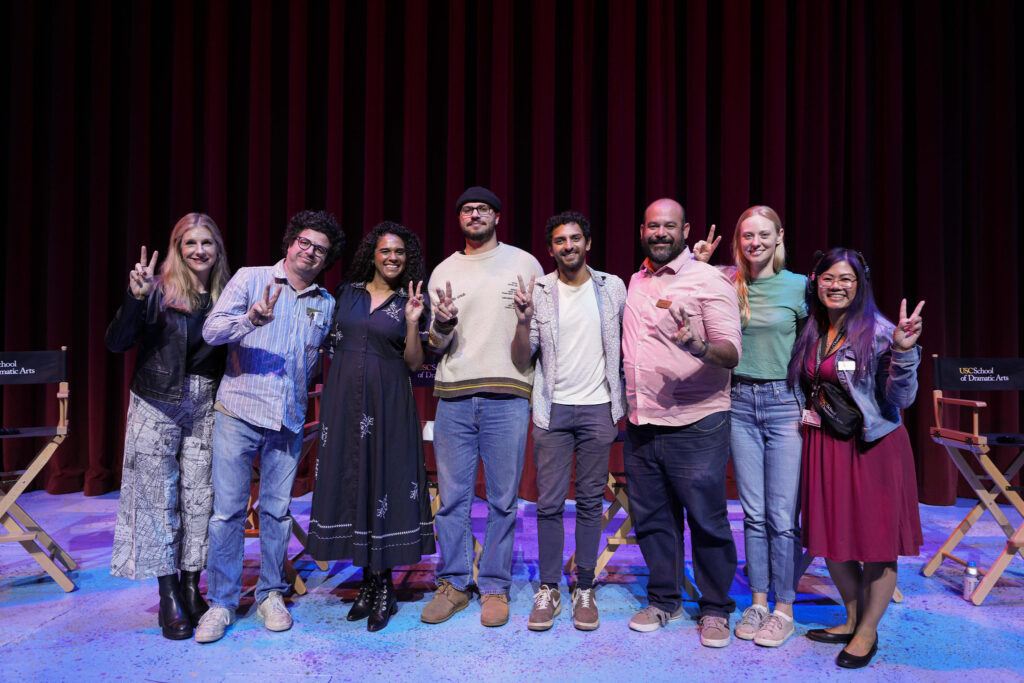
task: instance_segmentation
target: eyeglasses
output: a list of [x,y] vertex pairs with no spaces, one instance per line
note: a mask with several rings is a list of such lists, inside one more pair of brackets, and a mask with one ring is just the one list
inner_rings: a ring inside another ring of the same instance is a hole
[[306,237],[297,237],[296,240],[299,246],[300,250],[306,251],[312,248],[315,255],[319,257],[325,257],[328,251],[328,248],[314,243]]
[[465,216],[471,216],[475,210],[480,216],[491,216],[495,211],[489,206],[485,204],[480,204],[478,205],[463,205],[460,210],[460,215]]
[[818,280],[820,285],[827,288],[835,286],[846,289],[852,288],[856,284],[857,280],[856,277],[844,275],[837,278],[830,275],[823,275]]

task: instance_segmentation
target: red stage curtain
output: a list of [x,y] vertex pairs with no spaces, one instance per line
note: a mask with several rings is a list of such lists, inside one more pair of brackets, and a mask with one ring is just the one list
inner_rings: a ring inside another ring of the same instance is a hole
[[[458,0],[121,2],[15,0],[0,7],[0,75],[9,105],[0,111],[3,234],[1,335],[4,350],[71,347],[71,436],[42,477],[48,491],[98,494],[118,488],[131,354],[112,356],[103,346],[103,331],[123,296],[127,272],[143,245],[163,251],[175,219],[193,209],[210,213],[225,233],[232,267],[276,261],[287,217],[303,207],[325,207],[339,216],[352,244],[379,219],[399,220],[424,238],[429,267],[461,245],[452,203],[467,184],[488,184],[504,199],[500,236],[549,262],[540,225],[552,212],[575,207],[595,224],[591,264],[627,279],[641,261],[636,231],[646,202],[667,194],[685,203],[694,241],[714,222],[729,243],[738,214],[751,203],[770,203],[785,220],[790,268],[803,273],[816,249],[845,244],[864,251],[882,310],[895,317],[901,297],[926,300],[926,354],[1021,356],[1020,230],[1021,148],[1016,129],[1022,12],[1012,0],[969,3],[766,0],[760,1]],[[931,366],[923,364],[918,404],[908,412],[923,502],[951,503],[958,489],[955,470],[929,439]],[[52,397],[3,391],[3,425],[26,425],[55,419]],[[1017,397],[1004,397],[992,410],[992,423],[1004,430],[1020,429],[1021,407]],[[3,446],[3,470],[24,466],[32,447],[9,439]],[[323,277],[331,289],[343,276],[341,264]]]

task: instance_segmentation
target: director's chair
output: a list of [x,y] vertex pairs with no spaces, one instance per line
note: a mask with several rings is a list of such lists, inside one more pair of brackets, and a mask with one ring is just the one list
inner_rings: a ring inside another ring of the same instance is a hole
[[0,523],[7,533],[0,535],[0,543],[19,543],[65,591],[72,592],[76,586],[64,572],[78,568],[76,563],[16,501],[40,473],[67,436],[69,385],[67,379],[67,346],[57,351],[25,352],[0,352],[0,385],[41,384],[57,384],[58,419],[56,426],[14,428],[6,427],[0,429],[0,439],[50,437],[48,441],[32,460],[25,470],[0,473]]
[[[988,358],[943,358],[933,355],[935,371],[935,388],[933,392],[935,426],[930,429],[931,439],[943,446],[978,497],[978,502],[924,567],[923,574],[930,577],[946,558],[965,566],[965,560],[953,554],[954,549],[986,511],[991,513],[1008,539],[996,561],[986,570],[978,569],[984,575],[969,599],[976,605],[980,605],[1015,555],[1024,556],[1024,520],[1015,529],[995,501],[1001,493],[1024,519],[1024,501],[1020,495],[1024,487],[1011,485],[1010,481],[1024,466],[1024,433],[980,433],[979,428],[980,411],[987,406],[986,402],[947,397],[945,391],[1019,391],[1024,389],[1024,359]],[[945,407],[966,408],[971,410],[971,432],[943,422]],[[1016,448],[1017,454],[1003,472],[993,461],[990,454],[994,446]],[[979,464],[984,474],[976,473],[969,459]]]

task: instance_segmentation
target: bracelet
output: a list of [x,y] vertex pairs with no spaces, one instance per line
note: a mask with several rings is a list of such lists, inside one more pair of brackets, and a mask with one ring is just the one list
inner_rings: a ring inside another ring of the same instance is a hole
[[436,332],[443,335],[447,335],[453,331],[457,325],[458,321],[457,317],[454,317],[445,322],[435,321],[433,326]]
[[695,358],[700,359],[707,355],[710,345],[708,341],[702,337],[700,339],[703,344],[703,349],[698,353],[689,352]]

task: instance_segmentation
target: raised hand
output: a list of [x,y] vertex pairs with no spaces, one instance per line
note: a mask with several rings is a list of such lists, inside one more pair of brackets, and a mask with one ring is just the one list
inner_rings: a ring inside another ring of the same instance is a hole
[[408,300],[405,306],[405,315],[407,323],[418,323],[424,310],[424,297],[422,293],[422,281],[418,282],[414,291],[411,280],[408,284]]
[[721,235],[715,238],[716,225],[712,224],[709,230],[706,240],[701,240],[696,243],[693,248],[693,256],[695,260],[701,261],[706,263],[708,262],[721,241],[722,237]]
[[274,319],[273,311],[282,289],[281,285],[277,286],[272,296],[271,293],[271,284],[266,284],[263,298],[257,301],[247,313],[248,318],[253,325],[259,327],[267,324]]
[[452,288],[450,282],[446,282],[446,289],[437,288],[436,290],[438,301],[434,308],[434,312],[436,321],[441,324],[454,326],[457,322],[458,309],[454,304],[452,296]]
[[921,300],[908,318],[907,311],[907,300],[902,298],[900,309],[899,320],[893,332],[893,348],[898,351],[909,351],[915,346],[922,331],[923,321],[920,313],[926,301]]
[[692,332],[688,316],[680,304],[674,304],[669,309],[669,313],[678,326],[678,330],[669,337],[680,346],[684,346],[691,341],[698,337]]
[[145,298],[149,295],[153,288],[155,268],[158,258],[158,251],[154,251],[151,259],[147,262],[147,250],[145,246],[141,246],[141,250],[140,259],[129,273],[129,288],[131,293],[135,298],[140,300]]
[[520,323],[529,323],[534,314],[534,307],[532,299],[532,293],[535,285],[536,275],[531,276],[528,289],[521,275],[518,278],[518,289],[514,295],[514,308],[518,319]]

